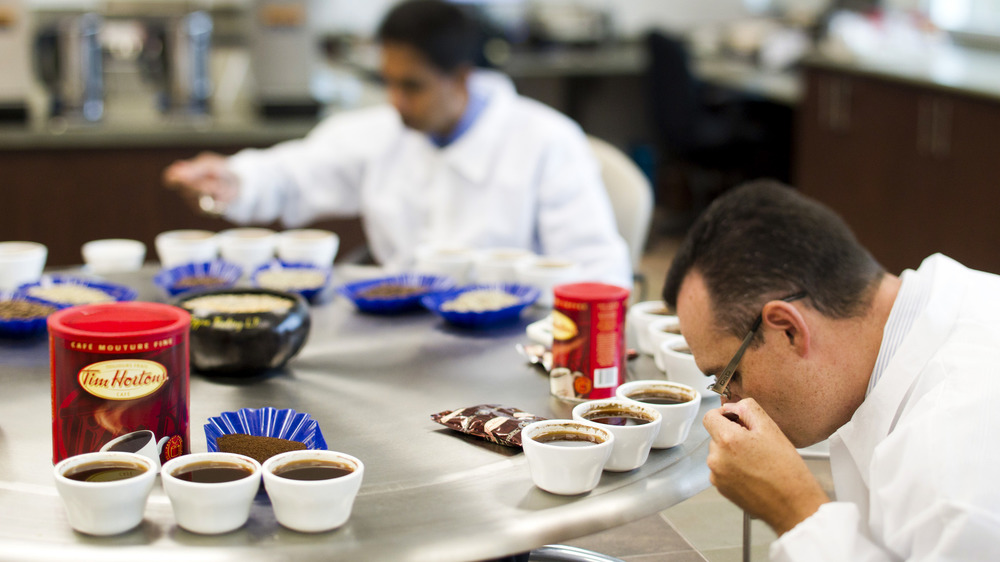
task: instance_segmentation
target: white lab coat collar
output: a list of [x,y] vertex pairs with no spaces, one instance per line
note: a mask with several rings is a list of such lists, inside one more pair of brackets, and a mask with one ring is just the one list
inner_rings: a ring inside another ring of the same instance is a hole
[[890,433],[899,415],[909,402],[908,398],[918,374],[922,372],[929,359],[940,347],[954,326],[967,288],[966,268],[948,257],[936,254],[924,260],[916,273],[939,290],[934,290],[925,308],[887,366],[883,375],[849,422],[836,431],[831,438],[831,453],[838,449],[846,449],[854,466],[848,466],[843,455],[830,454],[839,499],[843,490],[851,501],[860,500],[858,493],[867,495],[848,480],[853,470],[862,479],[865,489],[870,487],[869,472],[875,447]]
[[488,176],[491,172],[490,167],[492,160],[491,155],[495,154],[506,137],[505,131],[511,107],[516,98],[516,92],[513,84],[508,77],[498,72],[486,70],[477,70],[469,77],[469,89],[488,99],[487,104],[471,127],[453,143],[442,149],[442,156],[448,166],[459,173],[472,185],[485,185]]

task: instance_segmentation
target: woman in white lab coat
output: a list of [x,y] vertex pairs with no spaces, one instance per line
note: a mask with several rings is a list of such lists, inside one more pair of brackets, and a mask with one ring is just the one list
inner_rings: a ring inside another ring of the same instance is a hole
[[[1000,276],[970,270],[942,255],[931,256],[919,268],[896,277],[885,273],[833,212],[785,187],[763,183],[738,188],[718,199],[692,228],[669,272],[663,298],[676,306],[682,329],[700,369],[718,374],[716,390],[724,395],[722,408],[708,412],[702,421],[712,438],[708,460],[713,482],[724,496],[773,527],[779,537],[770,548],[773,561],[1000,560],[1000,481],[995,477],[1000,461],[1000,412],[995,403],[1000,390]],[[836,500],[831,503],[795,450],[829,437]]]
[[610,203],[601,181],[600,170],[579,127],[563,115],[535,101],[517,95],[509,79],[498,73],[472,69],[474,50],[467,47],[469,22],[458,9],[444,2],[405,2],[390,12],[379,31],[382,48],[381,69],[391,104],[333,116],[325,121],[304,139],[286,142],[266,150],[245,150],[226,160],[213,154],[173,164],[165,173],[165,184],[184,190],[189,197],[211,195],[234,223],[267,222],[280,218],[287,226],[303,225],[320,218],[361,215],[370,251],[379,263],[398,270],[414,266],[418,247],[519,248],[578,261],[587,278],[631,287],[631,272],[627,247],[617,231]]

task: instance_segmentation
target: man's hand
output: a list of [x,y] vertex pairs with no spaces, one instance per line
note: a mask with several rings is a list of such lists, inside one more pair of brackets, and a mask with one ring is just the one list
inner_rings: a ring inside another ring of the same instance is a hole
[[[721,494],[754,516],[768,523],[778,535],[785,533],[818,510],[821,505],[829,500],[794,447],[764,410],[751,397],[735,403],[729,403],[706,414],[702,422],[712,438],[707,463],[712,472],[711,480]],[[732,421],[733,416],[738,416],[738,421]]]
[[197,210],[212,213],[234,200],[239,192],[239,180],[227,167],[225,157],[216,153],[204,152],[192,159],[176,161],[164,170],[162,178],[163,184],[169,189],[177,189],[188,204]]

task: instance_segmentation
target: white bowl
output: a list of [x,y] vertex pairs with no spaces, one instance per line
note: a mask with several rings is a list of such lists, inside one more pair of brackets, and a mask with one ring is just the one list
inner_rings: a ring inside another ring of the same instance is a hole
[[627,315],[627,330],[635,335],[637,345],[641,352],[651,356],[655,355],[655,347],[649,339],[647,329],[650,322],[672,316],[660,312],[666,310],[666,304],[661,300],[639,302],[629,307]]
[[690,351],[681,351],[688,348],[687,341],[683,337],[661,342],[656,358],[657,365],[666,375],[668,380],[686,385],[699,390],[706,389],[716,381],[714,376],[705,376],[698,368]]
[[281,260],[291,263],[306,263],[327,268],[331,266],[339,248],[340,240],[338,235],[330,231],[315,229],[295,229],[284,231],[278,234],[277,245],[277,255]]
[[82,245],[81,251],[84,261],[92,273],[98,274],[137,271],[142,267],[145,258],[146,250],[145,244],[137,240],[125,239],[103,239],[88,242]]
[[277,244],[277,235],[273,230],[262,228],[235,228],[222,231],[217,235],[221,257],[225,260],[236,264],[242,267],[245,273],[251,272],[269,262],[274,258]]
[[473,275],[476,283],[516,283],[518,279],[518,269],[519,265],[537,257],[534,253],[526,249],[510,247],[512,248],[494,248],[482,250],[476,253],[473,268]]
[[162,268],[168,269],[189,263],[205,263],[214,261],[218,257],[219,247],[215,233],[210,231],[185,229],[163,232],[155,237],[155,246]]
[[35,242],[17,241],[0,242],[0,291],[11,291],[16,289],[21,285],[38,281],[42,275],[47,257],[47,247]]
[[516,268],[516,276],[519,284],[535,286],[540,289],[541,293],[536,305],[542,307],[552,307],[554,302],[553,287],[559,284],[577,281],[581,280],[581,268],[577,263],[566,259],[547,257],[536,257],[520,262]]
[[646,334],[649,344],[652,349],[651,353],[654,357],[657,367],[663,370],[664,368],[660,361],[659,347],[662,343],[682,338],[679,327],[679,321],[676,316],[667,316],[658,318],[648,323],[646,329]]

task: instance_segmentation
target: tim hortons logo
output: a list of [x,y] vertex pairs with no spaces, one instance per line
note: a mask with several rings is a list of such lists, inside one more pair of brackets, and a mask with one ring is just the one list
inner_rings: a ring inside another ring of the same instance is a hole
[[162,364],[152,361],[131,359],[127,360],[119,359],[99,362],[89,365],[79,371],[78,378],[81,387],[89,393],[100,398],[112,400],[131,400],[147,396],[157,391],[169,378],[166,368]]

